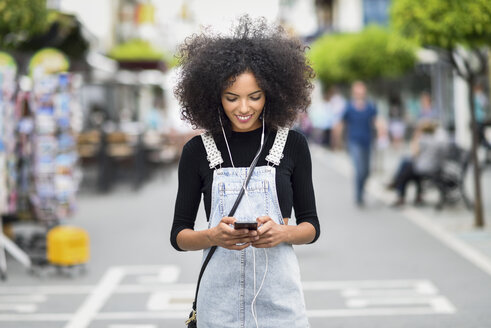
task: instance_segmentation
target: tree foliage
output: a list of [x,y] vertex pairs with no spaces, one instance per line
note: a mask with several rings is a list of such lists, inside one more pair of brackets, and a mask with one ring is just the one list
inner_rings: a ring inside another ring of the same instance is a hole
[[34,52],[45,47],[49,47],[58,49],[73,59],[78,59],[84,57],[89,47],[89,42],[84,36],[82,30],[82,26],[79,20],[75,16],[59,12],[51,11],[48,19],[49,27],[45,32],[32,37],[17,44],[16,49],[28,52]]
[[0,46],[10,48],[8,47],[13,47],[20,42],[25,40],[33,36],[44,32],[49,25],[48,18],[49,13],[46,7],[46,0],[0,0]]
[[337,83],[348,83],[358,79],[367,80],[382,77],[396,77],[413,68],[416,60],[414,43],[407,40],[378,26],[369,26],[360,33],[352,34],[332,34],[321,37],[312,44],[308,55],[318,76],[324,85],[329,85]]
[[127,42],[116,46],[109,52],[109,56],[114,59],[122,61],[141,60],[162,60],[164,57],[164,53],[157,49],[149,42],[144,40],[138,39],[133,39]]
[[398,30],[405,35],[417,39],[422,45],[432,45],[446,49],[450,49],[454,48],[458,45],[464,45],[472,48],[491,44],[491,1],[485,0],[394,0],[391,9],[391,22],[394,28]]

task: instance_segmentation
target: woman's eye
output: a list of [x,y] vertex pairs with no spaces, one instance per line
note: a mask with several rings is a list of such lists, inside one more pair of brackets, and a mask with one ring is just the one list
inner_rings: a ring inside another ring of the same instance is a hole
[[261,96],[256,96],[258,97],[252,97],[250,98],[254,101],[256,101],[261,99]]
[[226,97],[227,101],[232,102],[233,102],[238,98],[227,98]]

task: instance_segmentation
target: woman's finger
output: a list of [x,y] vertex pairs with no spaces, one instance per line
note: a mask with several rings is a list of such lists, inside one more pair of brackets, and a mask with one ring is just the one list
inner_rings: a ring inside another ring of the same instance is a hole
[[259,217],[255,220],[257,221],[259,226],[262,224],[266,224],[265,223],[272,220],[271,217],[267,216],[262,216],[260,217]]
[[218,226],[221,231],[228,236],[234,237],[243,236],[248,234],[248,230],[247,229],[243,229],[237,230],[232,227],[227,223],[222,221]]
[[258,235],[261,236],[268,232],[272,227],[273,225],[273,221],[267,221],[267,222],[262,225],[262,226],[258,228]]
[[241,237],[249,235],[249,230],[247,229],[240,229],[238,230],[232,229],[231,235],[235,237]]
[[229,243],[231,244],[248,243],[254,242],[258,240],[260,238],[258,237],[251,237],[247,236],[247,237],[235,239],[230,240]]
[[268,240],[260,240],[257,242],[252,243],[252,246],[256,248],[270,248],[274,246],[272,242]]
[[246,229],[244,229],[236,230],[232,228],[230,229],[227,228],[227,229],[223,231],[223,238],[229,239],[233,239],[242,238],[249,236],[249,231]]
[[236,244],[228,246],[225,248],[232,250],[241,250],[246,248],[250,246],[252,244],[248,243],[246,243],[242,245],[234,245]]
[[227,224],[227,225],[232,224],[237,220],[233,217],[223,217],[221,220],[221,222]]
[[249,243],[254,241],[256,240],[252,240],[251,237],[245,237],[241,238],[237,238],[229,239],[224,242],[227,245],[233,245],[241,243]]

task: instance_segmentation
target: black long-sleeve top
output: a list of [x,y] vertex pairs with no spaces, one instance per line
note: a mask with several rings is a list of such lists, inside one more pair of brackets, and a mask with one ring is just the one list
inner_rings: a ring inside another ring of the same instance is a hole
[[[283,152],[284,156],[276,170],[276,180],[277,194],[281,212],[284,218],[290,218],[293,206],[297,223],[308,222],[312,224],[316,231],[314,242],[318,239],[320,232],[320,227],[317,215],[312,180],[312,169],[310,152],[305,137],[296,131],[290,130]],[[174,248],[181,251],[177,243],[177,234],[184,229],[193,229],[202,193],[207,220],[209,220],[210,215],[213,174],[213,169],[209,168],[205,149],[200,136],[196,136],[184,145],[179,165],[178,174],[179,184],[175,207],[174,219],[171,231],[171,243]],[[227,137],[235,167],[249,167],[260,145],[262,127],[249,132],[233,132]],[[223,136],[214,138],[224,161],[221,167],[232,167],[228,152]],[[272,146],[276,135],[276,131],[271,131],[258,161],[257,166],[267,165],[265,158]],[[266,130],[266,135],[270,131]]]

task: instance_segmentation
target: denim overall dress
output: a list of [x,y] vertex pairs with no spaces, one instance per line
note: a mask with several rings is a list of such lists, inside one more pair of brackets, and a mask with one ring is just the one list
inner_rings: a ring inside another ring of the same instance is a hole
[[[258,248],[248,247],[239,251],[218,247],[203,274],[197,300],[197,318],[198,328],[256,328],[256,320],[259,328],[276,328],[280,327],[297,328],[309,327],[305,309],[304,297],[301,284],[298,262],[291,244],[282,243],[272,248]],[[288,134],[288,129],[279,129],[273,145],[266,159],[270,165],[255,168],[235,216],[238,221],[255,221],[258,216],[270,216],[277,224],[284,224],[278,201],[275,180],[275,166],[279,165]],[[218,225],[222,218],[227,215],[234,203],[250,168],[221,168],[222,158],[210,134],[203,134],[202,137],[207,153],[210,169],[214,169],[212,189],[212,204],[209,223],[209,228]],[[205,249],[203,259],[208,255],[209,249]]]

